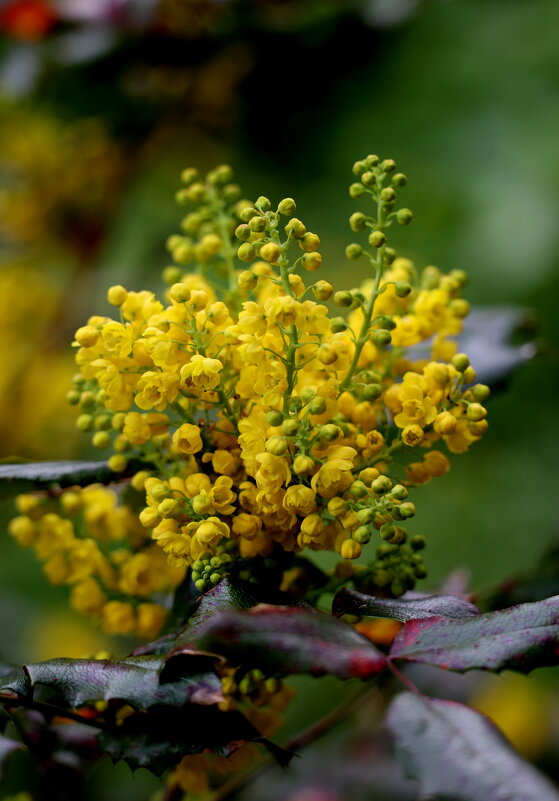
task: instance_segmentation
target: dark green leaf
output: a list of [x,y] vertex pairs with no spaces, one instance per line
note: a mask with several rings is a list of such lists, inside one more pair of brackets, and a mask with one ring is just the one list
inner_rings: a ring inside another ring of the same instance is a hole
[[178,762],[184,755],[200,753],[208,750],[223,756],[229,756],[249,741],[260,739],[260,734],[239,711],[223,712],[214,706],[187,705],[181,708],[156,707],[147,714],[136,713],[127,717],[115,731],[103,731],[99,738],[101,746],[114,761],[124,759],[133,770],[142,767],[159,775]]
[[388,715],[388,725],[396,742],[396,754],[407,774],[419,782],[421,798],[449,801],[559,801],[559,795],[550,782],[520,757],[486,717],[462,704],[402,692],[392,703]]
[[462,671],[477,668],[498,671],[506,669],[528,672],[535,668],[559,664],[559,596],[555,596],[544,601],[516,606],[505,610],[462,619],[434,618],[410,621],[401,629],[393,643],[390,654],[391,658],[422,662],[453,670]]
[[185,675],[173,682],[160,684],[159,675],[164,662],[163,658],[158,656],[138,656],[120,660],[55,659],[25,666],[26,680],[24,684],[21,674],[9,678],[0,685],[0,693],[14,692],[21,696],[31,697],[37,685],[47,687],[56,692],[69,707],[76,708],[86,703],[101,700],[121,700],[141,710],[146,710],[157,704],[181,705],[187,702],[195,704],[214,704],[222,700],[220,680],[212,673]]
[[122,478],[122,473],[116,474],[108,467],[107,461],[58,461],[47,462],[0,465],[0,493],[5,497],[16,493],[48,488],[53,485],[63,487],[88,485],[94,483],[108,483]]
[[451,618],[457,618],[470,617],[479,613],[478,609],[470,603],[455,596],[447,595],[392,599],[382,598],[364,594],[344,586],[335,596],[332,609],[334,615],[353,614],[389,618],[403,622],[437,616]]
[[284,675],[302,673],[317,675],[331,674],[341,678],[366,678],[377,674],[384,668],[386,660],[383,654],[350,626],[329,615],[306,608],[287,606],[260,605],[248,611],[217,613],[196,631],[195,641],[198,648],[221,655],[233,665],[258,667],[265,672]]

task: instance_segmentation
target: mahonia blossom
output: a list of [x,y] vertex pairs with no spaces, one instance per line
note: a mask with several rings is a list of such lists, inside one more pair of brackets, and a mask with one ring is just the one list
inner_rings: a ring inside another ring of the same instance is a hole
[[[467,277],[461,270],[445,274],[431,265],[420,271],[388,245],[387,232],[393,223],[407,225],[413,217],[409,209],[396,207],[397,193],[407,182],[392,160],[370,156],[354,164],[350,197],[373,202],[371,210],[354,212],[349,226],[363,241],[348,244],[346,258],[367,263],[367,274],[361,287],[335,290],[328,281],[311,276],[321,267],[320,238],[296,217],[296,201],[286,197],[274,208],[267,197],[244,201],[228,166],[220,166],[203,178],[193,169],[184,170],[177,200],[188,207],[181,233],[167,241],[174,263],[163,271],[168,288],[162,301],[149,291],[110,287],[107,301],[119,310],[115,318],[93,315],[74,335],[79,372],[67,399],[80,408],[77,427],[92,434],[93,446],[114,450],[108,465],[124,477],[138,459],[146,467],[132,476],[132,487],[143,494],[143,507],[137,516],[107,500],[108,491],[98,487],[75,490],[87,534],[77,536],[75,523],[39,505],[15,520],[10,528],[20,543],[34,547],[52,581],[71,583],[73,605],[100,617],[109,631],[140,631],[143,600],[172,589],[187,567],[199,591],[207,590],[234,568],[251,577],[250,565],[306,550],[334,550],[345,560],[357,560],[373,537],[378,543],[367,569],[369,586],[398,596],[427,574],[420,554],[424,538],[409,535],[403,523],[416,513],[410,490],[448,472],[450,453],[462,453],[486,431],[487,386],[477,383],[467,355],[456,352],[456,341],[470,306],[460,296]],[[106,512],[107,535],[97,536],[88,516],[94,494]],[[354,573],[344,561],[337,575],[344,581]],[[74,559],[77,549],[87,547],[91,553]],[[55,532],[47,547],[43,529]],[[101,545],[114,542],[120,547],[102,550]],[[128,596],[142,600],[134,607]]]

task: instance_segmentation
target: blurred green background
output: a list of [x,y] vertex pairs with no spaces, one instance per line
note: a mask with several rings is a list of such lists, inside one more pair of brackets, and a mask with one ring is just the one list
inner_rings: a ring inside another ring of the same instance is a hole
[[[232,164],[246,196],[296,197],[299,215],[323,240],[326,280],[359,279],[356,265],[346,263],[342,250],[352,238],[346,219],[356,206],[347,195],[353,161],[371,152],[394,158],[410,180],[401,198],[416,214],[411,228],[396,232],[399,250],[422,266],[465,269],[471,277],[466,296],[476,305],[518,305],[532,311],[538,327],[539,354],[520,369],[490,402],[490,432],[472,451],[455,459],[451,473],[419,490],[413,530],[427,535],[429,576],[422,589],[436,588],[457,566],[469,570],[474,590],[535,564],[557,527],[557,382],[559,209],[559,6],[555,0],[411,0],[212,2],[32,2],[19,0],[0,5],[0,176],[0,228],[1,438],[1,456],[55,459],[88,454],[72,431],[73,412],[63,404],[71,369],[68,353],[73,330],[91,313],[110,313],[104,298],[107,285],[121,283],[131,289],[160,289],[160,271],[166,265],[165,239],[178,228],[180,213],[173,200],[181,168],[190,165],[205,169],[224,161]],[[49,588],[30,554],[18,550],[4,535],[0,547],[0,644],[4,660],[19,661],[94,650],[105,639],[64,608],[65,592]]]

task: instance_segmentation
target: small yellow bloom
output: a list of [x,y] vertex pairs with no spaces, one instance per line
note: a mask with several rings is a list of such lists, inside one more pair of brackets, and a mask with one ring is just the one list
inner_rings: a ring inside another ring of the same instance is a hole
[[172,440],[174,446],[179,453],[183,455],[188,455],[196,453],[202,450],[203,446],[199,428],[194,425],[186,423],[178,428],[173,435]]

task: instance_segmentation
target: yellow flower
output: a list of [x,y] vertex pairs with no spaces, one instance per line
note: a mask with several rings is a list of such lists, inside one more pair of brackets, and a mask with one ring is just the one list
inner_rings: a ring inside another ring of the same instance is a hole
[[93,578],[89,577],[73,586],[71,594],[71,604],[73,608],[80,612],[95,615],[100,614],[107,599],[105,594],[101,589],[98,582]]
[[165,608],[158,604],[152,603],[140,603],[137,608],[137,613],[136,634],[141,637],[150,640],[158,634],[162,627],[167,614]]
[[138,407],[145,410],[154,408],[161,412],[168,403],[172,403],[177,396],[178,392],[179,378],[176,374],[168,372],[157,372],[147,371],[142,376],[138,382],[137,388],[138,392],[135,397],[135,401]]
[[123,433],[127,438],[131,442],[135,444],[145,444],[151,437],[151,429],[145,415],[135,412],[130,412],[126,415],[123,429]]
[[433,422],[437,414],[437,409],[430,397],[425,395],[427,383],[425,378],[416,373],[409,372],[404,375],[404,379],[399,391],[402,407],[402,411],[394,417],[394,421],[398,427],[403,428],[413,425],[417,425],[423,428]]
[[189,379],[194,386],[204,389],[212,389],[218,386],[220,382],[220,372],[223,368],[223,363],[218,359],[205,357],[199,354],[195,354],[189,363],[183,365],[180,371],[181,380],[185,382]]
[[233,533],[247,540],[252,540],[257,536],[262,526],[262,521],[258,516],[242,512],[233,518],[232,525],[232,529]]
[[109,601],[104,607],[102,613],[102,625],[106,632],[110,634],[129,634],[133,632],[136,624],[134,609],[131,603],[118,601]]
[[198,427],[187,423],[180,426],[175,432],[172,438],[173,444],[179,454],[186,455],[193,454],[199,452],[203,447],[203,443],[200,435],[200,431]]
[[256,455],[256,462],[260,465],[255,477],[259,487],[278,487],[283,484],[287,484],[291,477],[291,473],[287,462],[285,458],[266,452]]
[[287,488],[286,493],[283,499],[283,506],[285,510],[293,514],[298,514],[302,516],[311,515],[316,509],[316,492],[312,489],[303,485],[294,485]]

